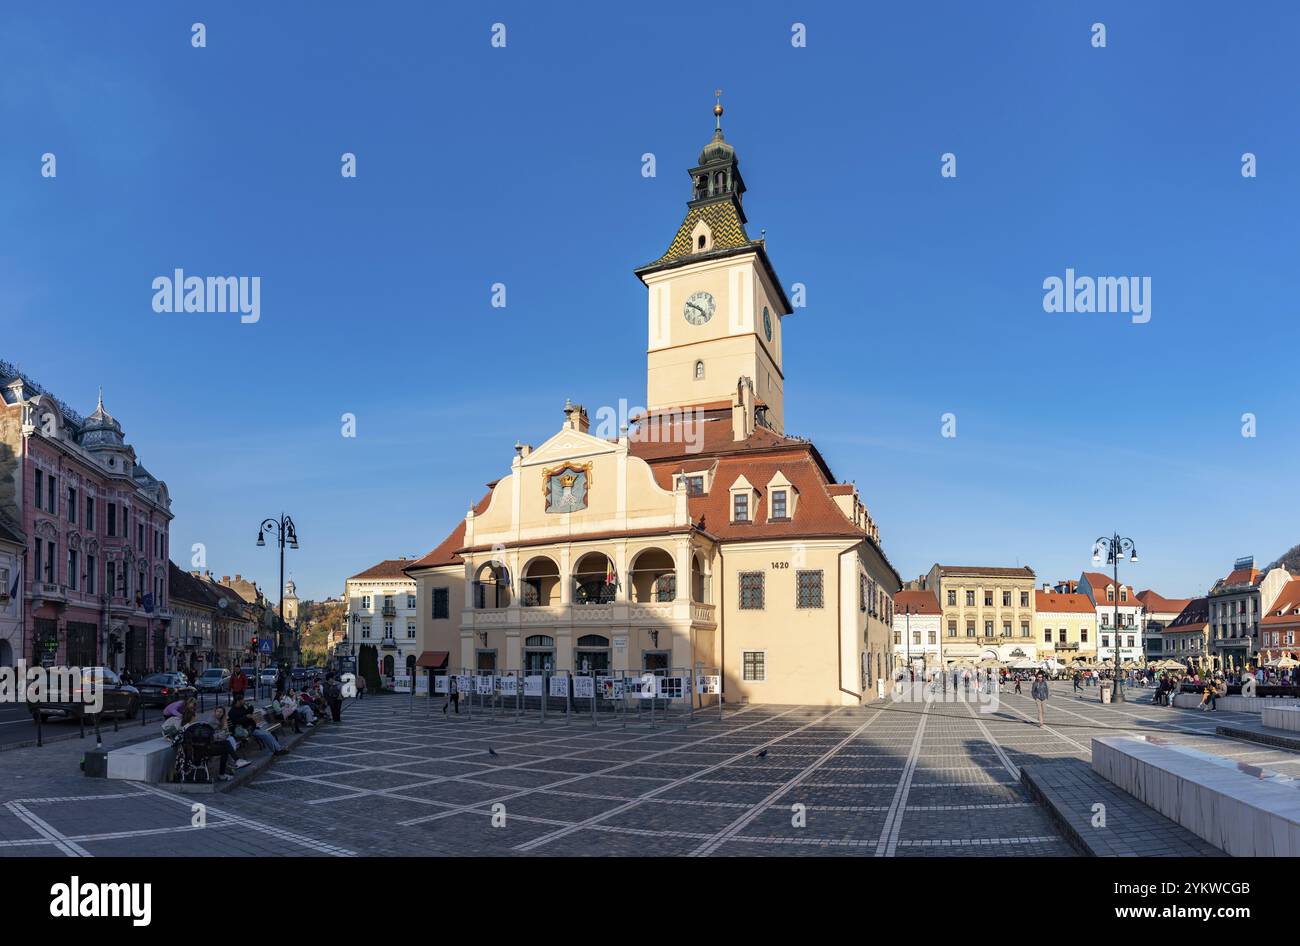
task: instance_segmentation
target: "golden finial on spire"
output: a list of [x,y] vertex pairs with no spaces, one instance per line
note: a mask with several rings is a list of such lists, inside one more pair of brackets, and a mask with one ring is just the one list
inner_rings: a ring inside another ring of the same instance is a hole
[[714,111],[716,122],[716,130],[720,132],[721,130],[720,120],[724,110],[720,102],[722,91],[720,88],[715,91],[715,97],[717,101],[715,105]]

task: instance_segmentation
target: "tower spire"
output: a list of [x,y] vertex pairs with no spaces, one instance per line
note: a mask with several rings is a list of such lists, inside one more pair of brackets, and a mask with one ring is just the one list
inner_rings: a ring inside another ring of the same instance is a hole
[[714,111],[716,124],[715,137],[722,138],[721,120],[724,110],[721,104],[720,99],[723,91],[720,88],[715,91],[716,104],[713,110]]

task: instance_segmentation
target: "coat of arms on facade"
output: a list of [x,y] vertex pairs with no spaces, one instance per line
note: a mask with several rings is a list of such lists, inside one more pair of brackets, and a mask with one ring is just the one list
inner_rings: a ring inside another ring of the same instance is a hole
[[578,465],[566,462],[560,466],[543,470],[543,490],[546,513],[569,513],[587,508],[588,502],[588,492],[592,483],[591,464]]

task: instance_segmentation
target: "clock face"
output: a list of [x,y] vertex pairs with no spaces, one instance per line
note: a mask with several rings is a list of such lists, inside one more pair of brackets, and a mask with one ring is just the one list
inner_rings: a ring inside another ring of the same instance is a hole
[[702,325],[708,322],[714,313],[715,307],[715,300],[709,292],[700,291],[693,294],[686,300],[683,311],[683,315],[687,322],[693,325]]
[[768,341],[770,342],[772,338],[772,324],[769,309],[764,306],[763,313],[763,321],[765,334]]

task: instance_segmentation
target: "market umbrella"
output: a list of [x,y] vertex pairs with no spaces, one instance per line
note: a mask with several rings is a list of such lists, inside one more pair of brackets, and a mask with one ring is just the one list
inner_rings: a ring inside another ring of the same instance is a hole
[[1284,656],[1269,663],[1270,666],[1280,669],[1291,669],[1300,666],[1300,661],[1288,656]]

